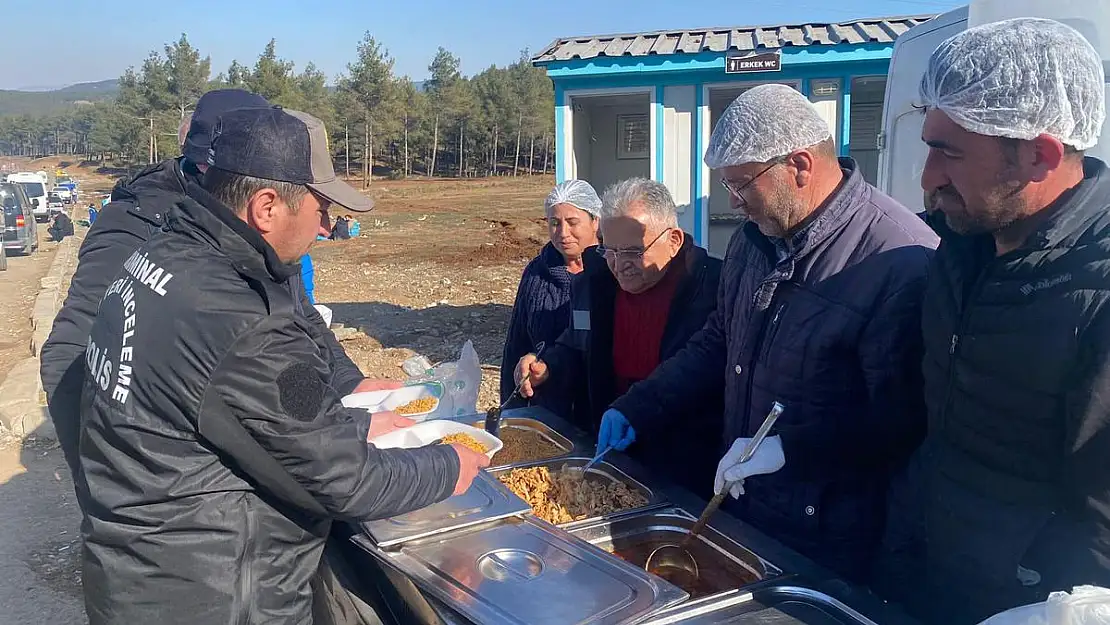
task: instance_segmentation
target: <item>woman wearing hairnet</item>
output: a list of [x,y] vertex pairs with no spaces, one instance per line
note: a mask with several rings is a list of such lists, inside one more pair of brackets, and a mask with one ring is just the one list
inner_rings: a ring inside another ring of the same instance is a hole
[[[583,254],[591,253],[598,244],[598,219],[602,203],[596,191],[588,182],[581,180],[568,180],[557,185],[546,198],[544,205],[550,240],[526,267],[519,285],[503,353],[500,388],[502,401],[506,401],[515,390],[514,369],[520,358],[533,351],[539,342],[553,343],[570,323],[571,277],[583,271]],[[537,397],[535,403],[547,407],[557,414],[567,414],[572,399],[555,388]]]

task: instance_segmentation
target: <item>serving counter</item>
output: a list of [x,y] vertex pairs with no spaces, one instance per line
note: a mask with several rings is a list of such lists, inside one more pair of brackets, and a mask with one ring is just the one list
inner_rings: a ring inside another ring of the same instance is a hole
[[[617,492],[632,503],[610,513],[544,520],[500,479],[515,470],[581,468],[594,454],[594,447],[585,434],[540,407],[505,411],[500,432],[506,446],[468,492],[416,512],[363,525],[351,540],[381,565],[399,621],[436,625],[553,625],[698,624],[913,625],[909,619],[868,592],[844,582],[721,510],[690,549],[698,563],[699,575],[658,577],[643,570],[648,554],[659,545],[676,542],[686,536],[706,502],[614,451],[579,479],[592,480],[597,493]],[[482,414],[454,419],[480,427]]]

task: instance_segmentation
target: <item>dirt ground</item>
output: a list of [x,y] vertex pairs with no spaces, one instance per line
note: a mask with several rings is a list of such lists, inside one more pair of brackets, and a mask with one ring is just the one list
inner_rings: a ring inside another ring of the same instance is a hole
[[[23,445],[0,429],[0,624],[34,623],[67,625],[85,623],[80,595],[78,512],[65,463],[55,444],[32,441]],[[0,300],[0,381],[18,361],[30,357],[30,312],[40,288],[40,280],[49,271],[57,244],[47,241],[46,224],[40,224],[40,249],[28,257],[8,257],[8,270],[0,273],[3,296]]]
[[29,316],[41,286],[40,281],[47,273],[53,260],[56,244],[49,242],[46,233],[47,224],[39,224],[40,248],[28,256],[8,256],[8,269],[0,273],[0,283],[3,287],[0,299],[0,380],[2,380],[17,362],[31,356],[30,341],[32,334]]
[[[29,321],[29,314],[41,286],[40,281],[47,273],[53,260],[57,245],[49,241],[47,230],[49,223],[39,223],[38,228],[40,248],[29,256],[8,256],[8,269],[0,274],[0,364],[0,381],[17,362],[30,355],[30,340],[32,333]],[[52,158],[34,160],[5,158],[1,164],[11,164],[18,170],[46,170],[52,172],[61,165],[77,177],[81,184],[81,191],[85,194],[79,206],[86,206],[90,196],[106,192],[111,188],[112,180],[88,170],[70,166],[64,159]],[[85,211],[75,209],[73,214],[76,219],[86,219]]]
[[[0,625],[42,624],[47,625],[77,625],[85,623],[79,573],[79,515],[68,470],[55,442],[30,438],[22,444],[15,438],[0,431]],[[39,224],[40,249],[29,257],[8,257],[8,270],[0,273],[0,378],[4,378],[15,364],[30,355],[31,331],[29,317],[43,277],[52,263],[57,245],[48,241],[47,224]],[[84,169],[67,167],[81,181],[84,194],[78,206],[83,206],[111,188],[113,180]],[[29,163],[24,158],[14,168],[52,171],[65,161],[61,159],[42,159]],[[76,219],[86,219],[84,209],[74,209]],[[84,235],[85,227],[75,225],[76,235]],[[62,285],[63,293],[68,287],[68,278]]]
[[465,180],[376,182],[370,192],[378,206],[369,216],[360,216],[361,234],[356,240],[319,242],[313,249],[317,301],[333,308],[333,322],[359,331],[337,330],[344,347],[368,376],[404,379],[400,364],[416,352],[434,362],[456,360],[464,342],[471,339],[483,364],[484,376],[478,407],[480,411],[497,404],[497,375],[505,334],[522,269],[548,239],[541,204],[554,182],[552,177]]

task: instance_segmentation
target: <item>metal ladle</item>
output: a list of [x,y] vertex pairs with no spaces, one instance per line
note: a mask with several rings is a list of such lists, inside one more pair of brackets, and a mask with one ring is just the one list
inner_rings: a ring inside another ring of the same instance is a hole
[[[521,382],[517,385],[512,394],[499,406],[495,408],[491,408],[487,413],[484,425],[484,429],[489,433],[495,436],[499,436],[499,430],[502,412],[515,397],[519,396],[521,389],[526,378],[522,378]],[[534,355],[538,361],[546,345],[544,341],[540,341],[535,347]]]
[[[687,535],[677,544],[667,544],[659,546],[650,553],[644,567],[649,572],[667,579],[675,577],[674,573],[688,573],[696,580],[699,575],[697,562],[689,551],[689,547],[703,530],[710,519],[728,495],[735,482],[725,484],[721,492],[712,498]],[[780,402],[774,402],[771,410],[762,424],[744,450],[738,463],[746,462],[751,459],[785,408]]]

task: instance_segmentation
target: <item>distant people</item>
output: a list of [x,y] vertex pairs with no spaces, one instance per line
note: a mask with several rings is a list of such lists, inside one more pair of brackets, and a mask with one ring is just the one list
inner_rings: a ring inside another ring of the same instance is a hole
[[88,207],[88,219],[90,228],[94,224],[98,216],[98,211],[94,203],[90,203]]
[[358,238],[360,234],[361,229],[360,224],[353,216],[349,215],[347,216],[348,222],[348,227],[349,233],[351,238]]
[[[501,400],[506,401],[516,389],[514,373],[518,361],[525,355],[534,351],[540,341],[553,345],[570,323],[571,277],[583,271],[585,251],[598,245],[599,218],[602,202],[594,188],[584,180],[568,180],[554,187],[543,204],[549,231],[549,241],[526,267],[520,281],[503,351],[500,386]],[[554,389],[554,383],[533,401],[559,414],[569,413],[571,402],[567,395]]]
[[63,212],[59,212],[55,214],[53,222],[50,228],[48,228],[48,232],[53,242],[61,242],[65,237],[74,235],[74,228],[73,223],[69,216]]
[[332,240],[346,240],[351,238],[349,230],[349,221],[347,216],[338,216],[335,221],[329,238]]

